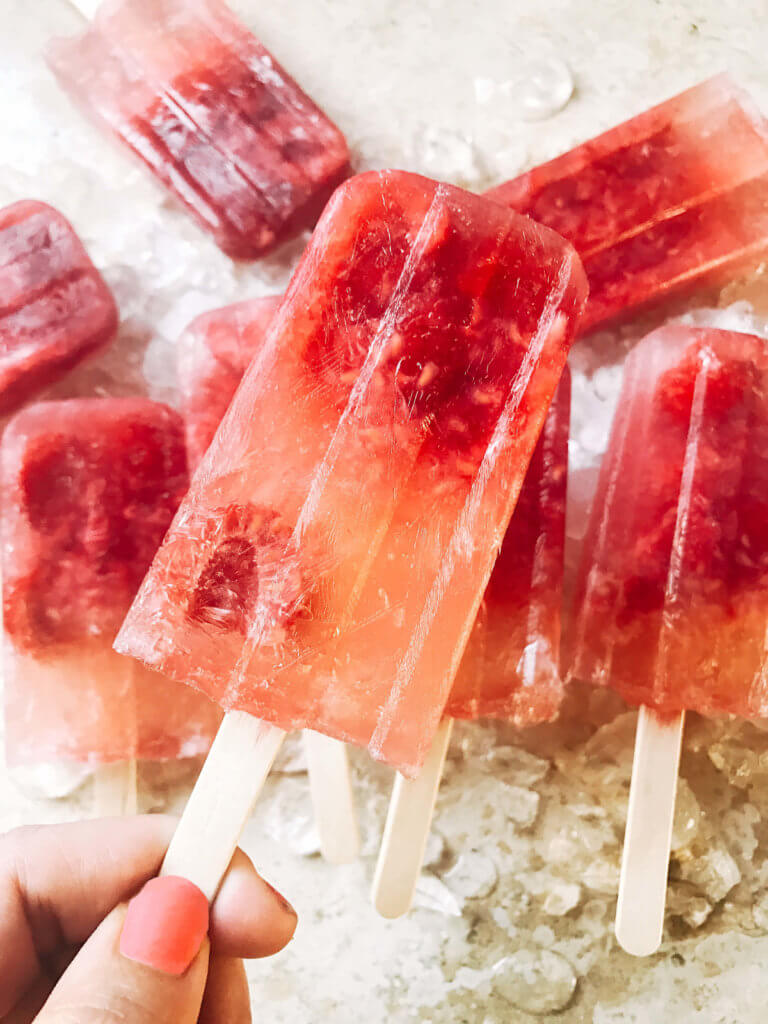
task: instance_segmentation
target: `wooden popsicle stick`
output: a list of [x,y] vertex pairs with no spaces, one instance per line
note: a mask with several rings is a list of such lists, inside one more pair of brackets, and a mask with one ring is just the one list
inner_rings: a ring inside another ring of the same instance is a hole
[[308,764],[310,789],[323,857],[332,864],[343,864],[352,862],[358,856],[360,843],[346,747],[344,743],[312,730],[304,730],[303,738]]
[[212,902],[234,852],[247,819],[268,775],[286,733],[282,730],[241,711],[232,711],[225,715],[169,847],[160,874],[181,876],[196,884]]
[[100,765],[94,775],[94,799],[93,810],[95,818],[137,815],[137,763],[134,759]]
[[93,19],[102,0],[69,0],[72,6],[89,21]]
[[616,915],[615,934],[624,951],[636,956],[649,956],[659,947],[662,936],[672,832],[684,717],[682,713],[671,721],[661,721],[649,708],[642,706],[639,711]]
[[373,881],[372,898],[377,911],[385,918],[395,918],[407,913],[411,906],[415,889],[420,873],[453,724],[453,719],[445,718],[439,726],[423,769],[416,779],[408,780],[398,773],[396,777]]

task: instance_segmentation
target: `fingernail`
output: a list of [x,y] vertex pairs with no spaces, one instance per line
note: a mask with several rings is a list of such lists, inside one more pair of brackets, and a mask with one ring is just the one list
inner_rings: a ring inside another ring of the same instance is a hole
[[292,905],[275,887],[265,880],[264,882],[274,895],[281,908],[287,913],[298,919],[298,915],[295,909]]
[[127,958],[167,974],[180,975],[190,966],[200,949],[209,927],[209,911],[207,899],[197,886],[185,879],[173,876],[165,876],[150,880],[129,904],[120,938],[120,953]]

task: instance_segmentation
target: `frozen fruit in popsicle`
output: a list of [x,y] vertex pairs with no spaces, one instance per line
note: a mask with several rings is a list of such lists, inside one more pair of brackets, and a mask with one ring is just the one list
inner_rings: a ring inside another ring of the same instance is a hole
[[5,659],[7,748],[10,761],[51,760],[62,757],[85,761],[185,756],[206,750],[218,719],[213,706],[198,695],[116,654],[110,647],[122,619],[188,485],[182,419],[169,408],[142,398],[41,402],[17,414],[6,429],[2,444],[2,559]]
[[494,717],[507,719],[522,727],[553,719],[558,712],[563,692],[559,663],[563,577],[570,404],[570,375],[566,367],[530,464],[514,512],[499,553],[445,711],[452,718]]
[[37,392],[55,382],[84,358],[110,341],[117,329],[118,317],[114,299],[67,220],[50,206],[36,201],[23,201],[0,210],[0,414],[8,414]]
[[200,316],[190,324],[178,342],[178,362],[190,468],[195,468],[208,448],[249,364],[263,343],[267,329],[281,300],[281,296],[268,296],[231,305]]
[[311,728],[370,748],[375,756],[412,773],[419,767],[437,728],[458,661],[566,358],[587,286],[572,248],[552,232],[483,198],[402,171],[363,174],[339,188],[323,215],[256,359],[252,362],[118,637],[117,648],[207,692],[227,709],[240,708],[283,728]]
[[235,258],[250,259],[266,253],[283,240],[312,226],[334,188],[349,172],[349,152],[343,135],[254,37],[237,20],[221,0],[105,0],[88,30],[78,38],[59,42],[50,52],[50,62],[60,81],[82,106],[125,142],[181,200],[226,253]]
[[684,710],[757,716],[768,712],[765,641],[768,624],[768,344],[763,338],[719,330],[672,325],[651,333],[629,356],[616,419],[601,474],[585,547],[572,630],[572,676],[616,688],[631,704],[645,704],[669,715]]
[[768,250],[768,125],[747,95],[722,74],[695,87],[493,190],[489,196],[551,227],[570,241],[581,255],[590,285],[590,295],[582,326],[584,330],[623,315],[689,284],[716,282]]

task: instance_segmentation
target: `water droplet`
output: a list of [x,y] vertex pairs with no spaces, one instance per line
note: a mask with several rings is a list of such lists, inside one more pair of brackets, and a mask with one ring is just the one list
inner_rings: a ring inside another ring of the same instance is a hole
[[520,106],[520,114],[527,121],[543,120],[553,116],[564,108],[570,100],[574,91],[573,77],[567,64],[558,57],[551,55],[530,60],[521,70],[517,80],[519,87],[517,98]]

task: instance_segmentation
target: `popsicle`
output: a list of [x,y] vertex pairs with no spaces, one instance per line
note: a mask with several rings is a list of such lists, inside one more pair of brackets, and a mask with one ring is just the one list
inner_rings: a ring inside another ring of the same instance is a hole
[[582,258],[591,289],[582,324],[584,331],[632,313],[637,309],[687,287],[720,282],[768,252],[768,125],[748,95],[723,74],[708,80],[493,190],[487,195],[553,228],[572,243]]
[[[247,368],[264,343],[267,330],[281,300],[282,296],[270,296],[231,305],[199,316],[185,330],[177,345],[179,375],[184,407],[188,460],[194,469],[209,446]],[[322,855],[332,863],[341,864],[355,860],[359,851],[359,835],[345,744],[308,729],[303,734],[315,820]]]
[[423,770],[415,780],[396,777],[373,883],[373,901],[381,914],[392,919],[409,911],[422,865],[453,719],[503,718],[522,728],[556,718],[563,692],[559,663],[570,411],[570,374],[566,366],[534,453],[445,708],[444,718]]
[[[186,875],[213,897],[234,843],[285,729],[308,728],[366,747],[375,757],[414,775],[428,751],[527,466],[563,367],[587,287],[575,252],[551,231],[477,196],[403,171],[365,173],[340,187],[326,208],[256,359],[252,362],[118,636],[116,648],[208,693],[228,712],[170,850],[164,870]],[[226,779],[238,763],[237,777],[250,783],[234,792]],[[244,758],[262,767],[243,773]]]
[[48,61],[61,84],[92,117],[127,144],[212,236],[225,253],[237,259],[254,259],[313,224],[334,188],[349,173],[349,152],[342,134],[221,0],[107,0],[98,6],[90,0],[72,0],[75,6],[94,21],[81,36],[52,45]]
[[113,297],[68,221],[52,207],[38,201],[22,201],[0,210],[0,415],[7,415],[41,390],[55,382],[84,358],[108,343],[116,333],[118,317]]
[[112,651],[112,643],[127,608],[187,486],[183,425],[177,412],[144,398],[109,398],[37,403],[17,414],[7,426],[0,451],[1,489],[6,751],[9,764],[71,760],[107,766],[140,758],[165,759],[197,755],[207,750],[220,717],[214,705],[192,691]]
[[617,919],[617,938],[628,951],[643,955],[656,949],[661,937],[676,780],[684,711],[762,717],[768,710],[765,645],[768,608],[768,344],[763,338],[720,330],[671,325],[652,333],[631,353],[586,539],[571,634],[571,677],[612,687],[640,710]]
[[263,344],[269,325],[283,296],[276,295],[236,303],[197,317],[184,331],[177,344],[178,367],[183,404],[188,459],[191,471],[197,466],[206,452],[248,366]]

